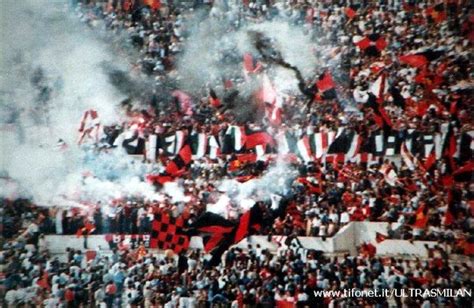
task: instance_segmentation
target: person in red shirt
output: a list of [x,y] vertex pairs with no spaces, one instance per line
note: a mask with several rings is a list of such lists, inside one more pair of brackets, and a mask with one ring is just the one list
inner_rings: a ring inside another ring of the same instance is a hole
[[69,288],[65,291],[64,298],[65,296],[66,306],[69,307],[74,307],[74,303],[75,295],[73,290],[71,289],[73,288]]
[[117,289],[116,285],[112,282],[111,283],[110,281],[106,287],[105,292],[106,294],[105,301],[108,308],[113,306],[113,304],[117,290]]

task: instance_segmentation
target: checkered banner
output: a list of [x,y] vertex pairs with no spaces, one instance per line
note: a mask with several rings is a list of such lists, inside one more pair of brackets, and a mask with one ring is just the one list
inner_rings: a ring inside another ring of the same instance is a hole
[[189,246],[189,236],[181,234],[181,230],[184,225],[184,219],[180,216],[175,218],[166,213],[159,213],[155,214],[155,218],[152,224],[152,230],[150,242],[150,248],[170,249],[177,253],[187,249]]

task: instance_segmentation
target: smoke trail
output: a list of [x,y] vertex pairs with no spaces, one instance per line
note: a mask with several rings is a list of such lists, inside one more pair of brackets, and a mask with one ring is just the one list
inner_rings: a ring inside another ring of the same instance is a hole
[[[314,52],[315,45],[310,36],[302,26],[290,25],[288,20],[267,21],[257,24],[239,24],[238,13],[236,9],[232,9],[225,14],[221,12],[207,15],[203,10],[194,14],[185,24],[188,34],[184,50],[178,61],[178,71],[180,76],[187,77],[179,79],[180,85],[184,88],[192,90],[198,90],[207,83],[219,83],[222,78],[237,77],[242,77],[242,58],[244,53],[249,52],[257,55],[258,51],[255,45],[255,33],[260,33],[271,40],[275,47],[279,50],[287,68],[300,72],[298,78],[313,78],[316,70],[320,63]],[[249,92],[249,84],[242,83],[240,90],[244,92]],[[288,85],[277,85],[277,87],[284,87],[288,88]],[[298,91],[297,83],[292,90]]]

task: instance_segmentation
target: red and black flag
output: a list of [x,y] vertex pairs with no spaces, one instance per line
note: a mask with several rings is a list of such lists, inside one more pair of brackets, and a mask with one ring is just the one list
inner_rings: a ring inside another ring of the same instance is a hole
[[316,83],[317,91],[317,95],[322,99],[332,99],[337,98],[337,95],[334,82],[331,74],[329,71],[325,71],[324,73],[320,75],[317,82]]
[[267,146],[271,146],[271,147],[275,146],[275,141],[273,137],[267,132],[262,130],[252,131],[246,129],[245,134],[245,148],[248,149],[252,149],[260,145],[261,146],[265,149]]
[[460,191],[455,189],[451,187],[448,192],[447,197],[447,206],[444,218],[444,224],[446,225],[450,225],[454,223],[455,219],[457,216],[457,209],[456,205],[460,203],[462,198],[462,195]]
[[432,61],[433,61],[439,58],[446,53],[444,52],[446,51],[429,49],[422,52],[420,52],[412,54],[407,54],[399,57],[399,61],[402,63],[407,64],[413,67],[420,68],[425,66]]
[[228,171],[234,171],[239,170],[243,167],[256,162],[257,160],[257,154],[253,153],[242,153],[244,154],[239,154],[233,155],[231,159],[228,164]]
[[427,172],[429,172],[436,163],[436,154],[434,150],[432,150],[426,159],[423,165],[424,170]]
[[383,51],[387,46],[388,45],[384,38],[384,37],[379,34],[374,33],[365,37],[361,40],[356,43],[355,43],[360,49],[364,51],[366,55],[373,57],[377,57],[380,56],[381,51]]
[[366,106],[372,109],[373,111],[373,118],[378,127],[384,130],[384,132],[390,132],[392,129],[392,124],[391,120],[388,115],[387,115],[383,106],[383,105],[378,103],[376,97],[373,93],[369,92],[368,95],[369,97]]
[[172,159],[167,164],[163,173],[157,175],[151,174],[146,175],[147,182],[154,184],[162,185],[167,182],[173,181],[174,178],[180,176],[186,172],[192,161],[193,152],[190,144],[190,140],[189,136],[183,143],[184,144],[180,149],[177,155]]
[[94,224],[89,221],[86,221],[83,227],[78,229],[76,233],[77,238],[78,237],[85,236],[92,234],[95,230],[96,228]]
[[156,185],[163,185],[167,182],[171,182],[175,179],[172,176],[164,174],[147,174],[145,177],[146,181],[149,183]]
[[471,161],[462,166],[453,172],[453,180],[456,182],[470,182],[474,180],[474,161],[471,160]]
[[216,92],[212,89],[210,89],[209,94],[209,102],[214,108],[218,108],[222,106],[221,100],[218,98]]
[[181,216],[176,218],[167,213],[163,211],[156,214],[152,223],[152,231],[150,241],[150,248],[156,248],[165,250],[170,249],[177,253],[187,249],[189,246],[189,241],[190,237],[184,232],[183,228],[185,224],[185,219]]
[[180,149],[177,155],[170,161],[166,167],[165,171],[167,175],[174,176],[178,176],[185,172],[189,166],[192,160],[192,151],[190,146],[188,142],[186,142],[184,146]]
[[237,222],[230,221],[216,214],[208,212],[204,213],[197,221],[190,226],[189,230],[189,234],[197,234],[202,236],[205,250],[212,255],[209,265],[214,266],[219,264],[223,253],[228,250],[231,246],[238,243],[243,239],[254,232],[260,230],[263,220],[263,214],[258,204],[256,204],[248,211],[242,214]]
[[226,129],[223,140],[222,153],[226,154],[230,154],[241,151],[241,150],[244,145],[246,136],[243,126],[231,125]]
[[190,135],[188,140],[191,148],[192,154],[195,158],[200,158],[205,156],[207,151],[208,143],[208,136],[206,133],[200,132],[194,132]]

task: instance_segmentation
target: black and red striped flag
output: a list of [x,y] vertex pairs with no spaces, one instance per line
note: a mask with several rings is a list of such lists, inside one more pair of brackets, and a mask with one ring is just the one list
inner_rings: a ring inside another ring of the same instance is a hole
[[365,37],[361,40],[355,43],[360,49],[364,51],[366,55],[371,56],[377,57],[379,56],[381,51],[385,49],[388,45],[383,36],[379,35],[381,34],[374,33],[369,35]]
[[263,221],[262,211],[257,203],[249,210],[241,215],[237,222],[230,221],[216,214],[208,212],[199,217],[197,221],[190,226],[188,234],[202,235],[205,251],[210,252],[211,256],[210,265],[214,266],[219,264],[223,253],[228,250],[231,246],[238,243],[253,232],[260,229]]
[[474,180],[474,161],[471,160],[471,161],[462,166],[454,171],[453,174],[453,178],[455,182],[470,182]]
[[318,95],[321,99],[333,99],[337,97],[337,95],[334,82],[331,74],[329,71],[325,71],[324,73],[320,75],[316,84]]
[[192,160],[192,151],[190,145],[186,141],[186,143],[180,150],[176,156],[170,161],[166,167],[165,171],[167,175],[174,176],[178,176],[185,172],[187,168],[190,164]]

